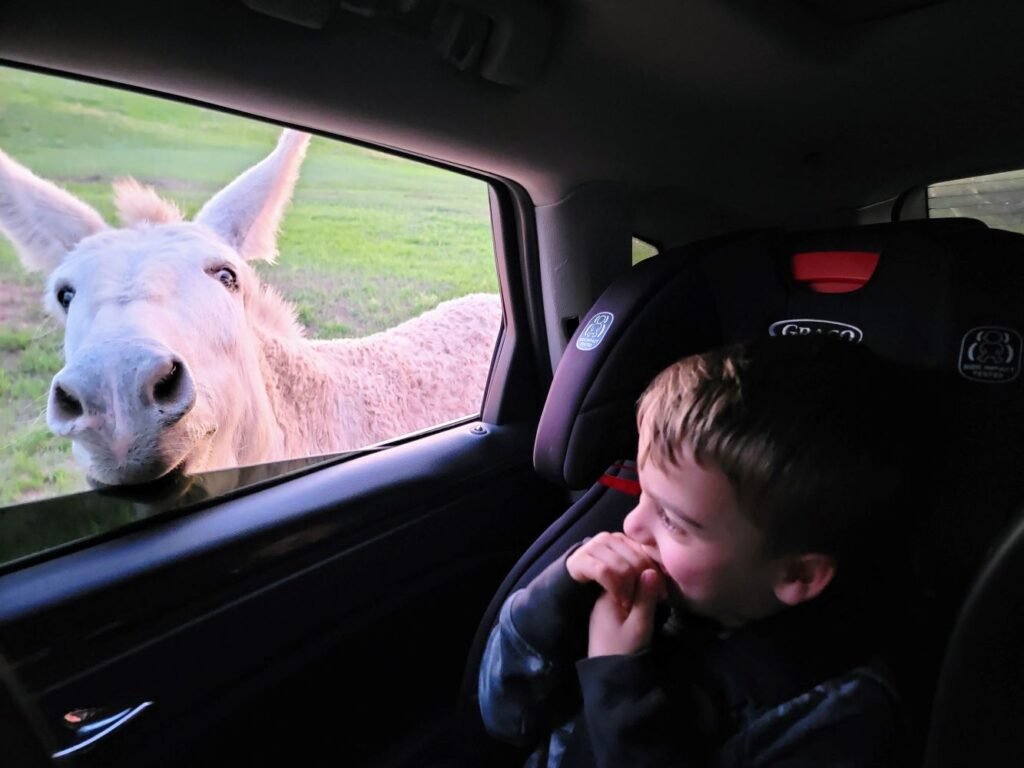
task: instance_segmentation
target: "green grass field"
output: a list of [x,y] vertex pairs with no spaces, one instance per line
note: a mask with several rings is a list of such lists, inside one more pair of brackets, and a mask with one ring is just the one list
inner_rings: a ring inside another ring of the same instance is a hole
[[[478,180],[362,148],[315,138],[310,147],[293,200],[282,227],[278,264],[259,266],[262,276],[296,304],[298,316],[313,337],[359,336],[392,326],[447,299],[472,292],[497,290],[486,184]],[[273,149],[278,128],[212,111],[101,87],[0,68],[0,148],[41,176],[74,192],[114,223],[110,181],[128,175],[154,187],[192,216],[209,196]],[[0,506],[86,487],[70,457],[70,442],[50,436],[43,416],[50,379],[62,365],[61,328],[39,309],[45,275],[25,273],[7,241],[0,242]]]

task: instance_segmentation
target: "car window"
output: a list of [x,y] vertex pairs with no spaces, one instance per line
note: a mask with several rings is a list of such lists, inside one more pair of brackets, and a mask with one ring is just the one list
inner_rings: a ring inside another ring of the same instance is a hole
[[154,97],[17,70],[0,68],[0,199],[21,201],[0,220],[0,422],[0,508],[96,487],[139,484],[167,474],[208,472],[345,453],[478,414],[501,321],[487,181],[390,154]]
[[979,219],[992,227],[1024,233],[1024,169],[988,175],[971,177],[934,184],[928,187],[928,214],[930,218],[967,217]]
[[658,251],[657,247],[637,237],[633,237],[631,242],[632,244],[632,264],[634,265],[650,257],[655,255]]

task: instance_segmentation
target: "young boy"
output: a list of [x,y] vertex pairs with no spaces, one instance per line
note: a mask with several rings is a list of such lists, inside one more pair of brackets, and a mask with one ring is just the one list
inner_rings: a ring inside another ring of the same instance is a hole
[[490,735],[532,751],[526,766],[645,768],[649,766],[880,766],[894,760],[899,729],[896,698],[881,664],[873,659],[871,605],[881,594],[894,544],[885,549],[894,530],[890,513],[898,479],[894,443],[885,439],[893,381],[870,353],[852,344],[821,339],[769,339],[680,360],[657,376],[642,396],[638,410],[640,499],[619,532],[603,532],[578,544],[505,602],[485,653],[479,680],[480,707]]

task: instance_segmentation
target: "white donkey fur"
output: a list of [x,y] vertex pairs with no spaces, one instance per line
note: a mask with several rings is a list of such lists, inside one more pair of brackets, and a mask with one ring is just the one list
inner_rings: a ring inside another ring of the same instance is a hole
[[44,301],[50,312],[65,322],[65,367],[54,377],[46,416],[52,431],[72,438],[74,454],[92,479],[107,484],[145,481],[178,467],[193,472],[353,449],[470,414],[478,410],[502,313],[497,296],[478,294],[452,300],[393,328],[364,338],[326,341],[306,339],[291,306],[260,280],[247,261],[275,259],[278,224],[291,196],[310,137],[286,130],[272,153],[215,195],[190,223],[183,221],[180,211],[149,188],[127,179],[114,184],[121,228],[110,228],[94,209],[0,153],[0,225],[28,269],[51,271]]

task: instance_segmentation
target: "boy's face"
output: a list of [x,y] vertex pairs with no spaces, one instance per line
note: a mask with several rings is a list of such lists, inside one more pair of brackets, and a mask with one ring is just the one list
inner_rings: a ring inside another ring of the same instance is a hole
[[624,533],[641,545],[667,577],[671,599],[682,604],[693,613],[715,619],[725,626],[737,626],[773,613],[782,607],[773,590],[783,573],[782,559],[769,559],[762,551],[762,535],[742,513],[730,482],[721,470],[712,465],[702,466],[696,462],[691,446],[686,441],[677,455],[677,463],[660,466],[651,455],[639,471],[642,492],[639,504],[624,520]]

